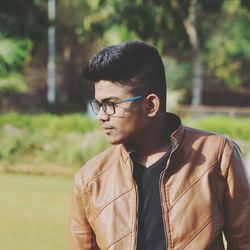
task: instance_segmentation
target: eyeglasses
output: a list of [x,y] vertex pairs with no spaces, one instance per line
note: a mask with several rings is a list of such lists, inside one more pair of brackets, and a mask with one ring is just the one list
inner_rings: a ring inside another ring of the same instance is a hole
[[135,96],[137,97],[132,97],[127,99],[116,102],[106,102],[100,103],[96,100],[92,100],[90,101],[90,105],[95,115],[96,114],[97,115],[99,113],[101,106],[105,114],[110,115],[111,115],[115,114],[116,110],[115,109],[115,105],[126,102],[131,102],[139,100],[144,97],[142,96]]

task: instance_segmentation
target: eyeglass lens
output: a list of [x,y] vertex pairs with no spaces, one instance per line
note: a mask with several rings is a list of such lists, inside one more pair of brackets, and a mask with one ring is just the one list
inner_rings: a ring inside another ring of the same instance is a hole
[[93,101],[91,102],[91,106],[92,108],[94,113],[97,114],[99,113],[101,106],[103,110],[106,114],[111,115],[115,113],[115,108],[113,104],[111,103],[103,103],[101,104],[95,101]]

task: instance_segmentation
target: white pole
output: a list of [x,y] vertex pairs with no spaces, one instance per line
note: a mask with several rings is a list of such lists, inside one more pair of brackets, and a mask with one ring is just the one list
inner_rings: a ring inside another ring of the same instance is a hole
[[48,39],[48,58],[47,71],[48,69],[47,82],[48,86],[47,93],[47,99],[48,103],[52,104],[55,103],[56,97],[56,87],[55,89],[56,81],[56,77],[55,56],[55,22],[56,10],[55,1],[57,0],[48,0],[48,16],[49,20]]

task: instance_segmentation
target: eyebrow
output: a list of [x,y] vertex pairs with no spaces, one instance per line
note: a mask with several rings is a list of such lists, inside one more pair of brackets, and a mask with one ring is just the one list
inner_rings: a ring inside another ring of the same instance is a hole
[[[121,100],[117,97],[111,96],[112,97],[105,98],[99,101],[102,103],[103,102],[109,102],[111,100],[115,100],[116,101]],[[97,101],[99,102],[98,99]]]

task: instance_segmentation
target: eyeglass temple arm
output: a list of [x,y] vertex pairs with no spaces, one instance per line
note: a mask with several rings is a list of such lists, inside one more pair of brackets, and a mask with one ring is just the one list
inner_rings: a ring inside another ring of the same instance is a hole
[[132,97],[125,100],[120,101],[118,102],[114,102],[114,104],[119,104],[120,103],[132,101],[136,101],[142,98],[144,96],[135,96],[137,97]]

